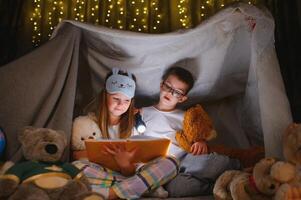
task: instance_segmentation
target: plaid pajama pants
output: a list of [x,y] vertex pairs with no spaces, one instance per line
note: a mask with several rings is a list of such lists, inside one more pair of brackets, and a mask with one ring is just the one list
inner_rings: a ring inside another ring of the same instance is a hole
[[179,164],[175,158],[171,157],[160,157],[144,165],[137,170],[136,174],[130,177],[126,177],[117,172],[108,169],[101,166],[97,164],[79,160],[73,162],[77,167],[83,170],[83,172],[86,176],[91,184],[92,190],[101,194],[107,198],[108,196],[109,188],[113,187],[112,188],[119,197],[123,199],[137,199],[142,196],[145,192],[149,192],[166,183],[176,176],[178,172],[178,168]]

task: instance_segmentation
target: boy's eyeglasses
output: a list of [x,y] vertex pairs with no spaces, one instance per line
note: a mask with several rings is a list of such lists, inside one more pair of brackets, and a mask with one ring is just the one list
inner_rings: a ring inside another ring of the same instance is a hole
[[181,92],[173,88],[164,82],[162,82],[162,89],[167,92],[170,92],[172,95],[173,96],[177,98],[180,98],[186,95]]

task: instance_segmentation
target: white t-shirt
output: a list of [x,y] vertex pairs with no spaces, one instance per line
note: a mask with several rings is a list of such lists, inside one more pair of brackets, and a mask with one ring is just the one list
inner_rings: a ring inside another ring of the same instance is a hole
[[153,106],[149,106],[151,107],[145,107],[140,110],[142,110],[141,112],[142,118],[146,124],[146,130],[143,134],[143,135],[155,137],[166,138],[170,139],[172,143],[171,144],[168,154],[176,156],[178,158],[182,157],[185,153],[185,151],[179,147],[179,146],[175,138],[176,132],[180,130],[182,130],[182,125],[184,117],[184,111],[177,109],[170,111],[166,112],[158,110],[158,109]]
[[[119,124],[111,126],[108,127],[108,131],[110,139],[120,139],[119,130]],[[139,135],[139,134],[134,127],[131,135],[131,136],[135,135]]]

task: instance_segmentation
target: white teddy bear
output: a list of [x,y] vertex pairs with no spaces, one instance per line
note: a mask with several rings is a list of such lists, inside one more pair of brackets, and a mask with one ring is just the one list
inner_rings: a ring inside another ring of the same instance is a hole
[[72,132],[71,143],[71,147],[73,151],[73,156],[76,160],[82,157],[86,157],[86,152],[85,143],[84,141],[88,139],[97,139],[101,138],[101,132],[99,127],[97,123],[96,124],[96,119],[95,115],[91,114],[89,114],[85,116],[80,116],[74,119],[73,123]]

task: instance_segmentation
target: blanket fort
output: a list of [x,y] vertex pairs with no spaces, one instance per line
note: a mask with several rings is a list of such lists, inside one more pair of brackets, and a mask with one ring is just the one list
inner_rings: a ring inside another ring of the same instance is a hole
[[86,148],[89,161],[97,163],[104,167],[117,171],[121,171],[113,157],[103,153],[106,151],[106,147],[119,146],[123,146],[128,152],[136,148],[137,148],[137,152],[136,156],[133,161],[135,163],[146,163],[154,159],[162,156],[166,156],[170,144],[170,140],[165,138],[131,138],[127,139],[123,139],[111,140],[106,139],[100,140],[86,140],[85,143]]
[[[284,87],[274,45],[274,20],[269,12],[247,4],[237,4],[226,8],[194,28],[163,34],[149,34],[110,29],[105,27],[82,23],[75,21],[64,21],[58,25],[49,41],[28,54],[0,68],[0,90],[2,95],[0,99],[0,125],[7,134],[7,146],[5,157],[14,161],[21,155],[20,145],[17,141],[18,131],[24,126],[30,125],[40,127],[47,127],[65,131],[70,140],[72,121],[74,117],[78,116],[83,108],[103,87],[106,74],[114,67],[131,71],[137,78],[137,90],[136,94],[138,106],[148,105],[158,98],[161,78],[162,74],[166,68],[175,65],[185,68],[193,73],[195,77],[195,85],[189,94],[189,99],[183,107],[187,107],[199,103],[203,106],[213,120],[218,136],[214,142],[236,147],[246,148],[252,145],[264,145],[266,156],[282,157],[281,138],[285,129],[292,121],[289,104]],[[66,151],[65,158],[69,157],[70,152]]]

